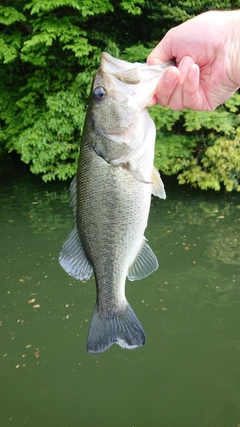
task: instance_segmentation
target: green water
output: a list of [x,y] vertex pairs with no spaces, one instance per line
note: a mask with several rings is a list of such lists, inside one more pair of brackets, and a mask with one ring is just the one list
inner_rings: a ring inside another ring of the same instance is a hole
[[238,427],[240,421],[240,194],[228,195],[221,193],[204,193],[177,186],[174,182],[165,179],[167,201],[153,199],[146,236],[159,260],[160,268],[148,278],[137,282],[127,282],[127,297],[144,327],[148,343],[142,348],[129,352],[115,345],[99,356],[88,355],[85,348],[88,329],[95,300],[95,287],[93,278],[86,283],[81,283],[68,276],[58,264],[58,255],[62,245],[72,228],[72,216],[68,200],[68,183],[56,183],[44,184],[25,170],[17,171],[10,170],[0,177],[0,413],[0,427],[224,427]]

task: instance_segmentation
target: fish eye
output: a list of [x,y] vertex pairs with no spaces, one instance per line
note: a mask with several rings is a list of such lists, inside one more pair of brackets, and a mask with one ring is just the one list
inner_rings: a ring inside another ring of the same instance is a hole
[[93,94],[93,96],[95,100],[96,101],[100,102],[104,100],[107,93],[105,89],[103,87],[99,86],[98,86],[94,89]]

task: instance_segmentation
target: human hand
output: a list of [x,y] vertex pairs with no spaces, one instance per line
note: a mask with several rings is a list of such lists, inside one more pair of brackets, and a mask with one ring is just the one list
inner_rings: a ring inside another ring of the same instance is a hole
[[169,106],[174,110],[181,110],[187,108],[194,110],[213,110],[231,97],[240,85],[240,62],[239,58],[240,38],[240,11],[231,11],[221,12],[210,11],[197,16],[170,30],[150,54],[147,61],[149,65],[160,64],[174,58],[178,67],[171,67],[165,70],[160,79],[156,94],[149,105],[158,103],[162,106]]

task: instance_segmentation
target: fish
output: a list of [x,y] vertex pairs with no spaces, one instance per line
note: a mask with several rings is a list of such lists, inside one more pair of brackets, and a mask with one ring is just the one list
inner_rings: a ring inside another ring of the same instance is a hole
[[170,62],[160,65],[151,66],[139,63],[132,63],[113,57],[104,51],[101,56],[100,66],[93,80],[82,136],[77,173],[70,186],[70,203],[74,216],[74,227],[63,246],[59,256],[59,263],[68,274],[80,281],[86,281],[94,274],[96,285],[96,302],[90,324],[87,340],[87,351],[91,354],[97,354],[106,351],[115,343],[125,349],[133,349],[143,346],[146,341],[145,330],[125,297],[125,283],[127,278],[131,281],[143,279],[158,269],[158,261],[144,236],[150,210],[151,194],[163,199],[167,196],[159,173],[154,166],[155,125],[146,108],[155,92],[160,77],[164,69],[173,64]]

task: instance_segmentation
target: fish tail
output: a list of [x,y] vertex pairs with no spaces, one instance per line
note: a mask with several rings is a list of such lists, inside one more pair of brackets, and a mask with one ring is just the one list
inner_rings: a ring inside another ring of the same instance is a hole
[[107,350],[115,343],[126,349],[134,349],[144,345],[146,341],[145,333],[141,324],[128,302],[126,306],[121,312],[101,312],[96,303],[94,310],[89,330],[87,344],[87,351],[92,354],[96,354],[101,353]]

